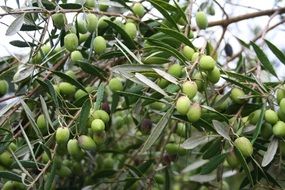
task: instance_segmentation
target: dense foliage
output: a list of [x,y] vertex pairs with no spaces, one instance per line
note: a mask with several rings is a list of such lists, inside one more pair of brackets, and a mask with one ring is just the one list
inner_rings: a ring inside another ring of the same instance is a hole
[[[14,46],[28,49],[28,54],[19,58],[11,56],[2,58],[0,64],[0,185],[4,190],[19,189],[191,189],[285,189],[284,163],[285,149],[285,87],[281,78],[277,76],[273,63],[266,53],[271,52],[279,62],[285,64],[285,57],[282,50],[265,38],[266,33],[284,22],[284,18],[279,15],[285,13],[285,8],[278,8],[278,3],[270,10],[260,11],[234,17],[224,14],[220,20],[213,22],[208,21],[208,16],[226,10],[216,1],[206,1],[202,3],[187,1],[148,0],[139,2],[129,2],[124,0],[104,1],[91,0],[71,2],[64,0],[36,0],[27,2],[18,9],[5,6],[0,7],[5,11],[1,17],[14,16],[14,21],[8,26],[6,36],[20,35],[22,40],[14,40],[9,43]],[[271,16],[265,29],[255,34],[255,38],[249,43],[235,36],[242,48],[238,53],[224,38],[230,24],[259,16]],[[215,39],[209,29],[214,26],[224,28],[220,39]],[[273,26],[269,26],[271,18],[280,17],[279,22]],[[264,47],[268,47],[268,51],[264,51]]]

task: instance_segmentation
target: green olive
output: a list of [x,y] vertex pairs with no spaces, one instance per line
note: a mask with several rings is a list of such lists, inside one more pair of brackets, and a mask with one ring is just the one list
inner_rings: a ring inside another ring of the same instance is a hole
[[122,91],[123,89],[123,85],[120,79],[118,78],[112,78],[109,82],[109,88],[114,92],[118,91]]
[[64,45],[67,50],[71,52],[77,49],[79,43],[78,38],[76,35],[77,34],[71,33],[69,34],[67,34],[64,38]]
[[176,108],[179,113],[183,115],[186,115],[187,114],[190,107],[191,102],[189,98],[186,96],[182,96],[178,98],[176,104]]
[[278,115],[276,112],[270,109],[269,109],[265,111],[265,116],[264,114],[265,121],[273,125],[279,120]]
[[56,134],[56,142],[59,144],[63,144],[67,143],[68,139],[69,141],[70,133],[69,128],[65,127],[59,127],[58,129],[57,127]]
[[66,25],[67,21],[65,14],[61,13],[56,13],[51,16],[52,18],[53,24],[56,28],[60,29],[64,29],[65,25]]
[[5,80],[0,80],[0,97],[3,96],[8,92],[9,86],[8,82]]
[[58,88],[59,86],[59,90],[61,94],[69,96],[74,95],[75,91],[76,91],[76,87],[69,83],[65,82],[60,82]]
[[206,29],[208,26],[208,20],[206,15],[203,11],[199,11],[198,13],[197,11],[195,16],[197,17],[195,17],[197,26],[200,28],[198,29]]
[[186,46],[183,47],[182,53],[190,62],[192,59],[192,57],[195,52],[194,49],[186,45]]
[[92,138],[86,135],[81,135],[78,139],[79,145],[82,149],[87,150],[94,150],[96,148],[96,144]]
[[196,103],[192,103],[194,104],[190,105],[190,107],[187,113],[187,117],[190,122],[194,122],[198,121],[201,117],[202,113],[202,110],[200,104]]
[[175,77],[180,78],[183,73],[183,67],[179,64],[172,64],[168,69],[168,73]]
[[236,148],[238,148],[244,157],[248,157],[252,155],[253,151],[253,147],[250,141],[245,137],[238,137],[234,142],[234,146],[235,144]]
[[221,76],[220,71],[218,68],[218,67],[215,66],[213,70],[209,72],[208,71],[207,78],[210,82],[215,83],[219,82],[220,78],[220,74]]
[[273,134],[278,137],[285,137],[285,122],[281,121],[277,121],[277,122],[273,127]]
[[135,3],[132,8],[133,11],[135,15],[139,17],[143,17],[145,13],[145,9],[141,3]]
[[96,31],[98,23],[98,19],[96,15],[91,13],[89,13],[88,15],[87,13],[86,20],[87,26],[86,26],[88,31],[91,32],[92,32]]
[[130,36],[130,38],[134,39],[136,37],[137,33],[137,28],[135,24],[130,22],[129,22],[125,24],[124,29],[126,33]]
[[105,39],[101,36],[98,36],[94,39],[93,44],[93,48],[95,52],[96,53],[100,54],[104,52],[106,50],[107,44]]
[[240,163],[234,151],[232,151],[228,153],[226,157],[227,162],[231,168],[237,168],[240,164]]
[[243,104],[245,101],[246,100],[241,98],[244,96],[245,96],[245,95],[244,91],[238,88],[233,88],[231,91],[230,97],[234,103],[241,104]]
[[70,155],[76,157],[80,155],[81,151],[80,147],[79,146],[78,140],[76,139],[70,139],[67,144],[67,150]]
[[94,119],[91,124],[92,131],[96,133],[99,133],[104,131],[105,129],[105,123],[100,119]]
[[75,52],[74,50],[71,54],[71,61],[74,62],[78,62],[83,60],[83,57],[80,51],[75,50]]
[[107,28],[109,24],[104,20],[110,20],[110,18],[104,15],[105,16],[100,17],[99,21],[98,22],[98,28],[103,29]]
[[187,81],[183,83],[182,86],[182,92],[186,95],[191,99],[194,98],[197,93],[198,89],[197,84],[195,82],[191,81]]
[[202,57],[200,59],[199,64],[199,68],[203,71],[211,71],[215,68],[216,62],[211,56],[206,55],[202,55]]
[[13,158],[10,152],[6,151],[5,151],[1,153],[0,156],[0,164],[5,167],[10,167],[13,162]]

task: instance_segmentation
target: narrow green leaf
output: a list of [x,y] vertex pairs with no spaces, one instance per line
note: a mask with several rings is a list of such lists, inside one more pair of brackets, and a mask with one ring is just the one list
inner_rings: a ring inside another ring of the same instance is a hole
[[47,175],[47,179],[44,186],[44,190],[50,190],[52,186],[55,176],[56,172],[56,168],[58,167],[57,164],[57,162],[55,161],[52,162],[51,172]]
[[5,179],[19,182],[22,182],[21,176],[15,173],[8,171],[0,171],[0,177],[1,179]]
[[182,33],[172,29],[168,28],[160,27],[161,28],[156,28],[160,31],[178,40],[182,43],[184,43],[184,44],[189,46],[195,50],[196,49],[195,47],[188,38],[183,35]]
[[162,14],[172,27],[174,27],[178,32],[179,30],[179,29],[175,21],[174,20],[165,9],[161,6],[160,5],[160,4],[155,2],[154,0],[150,0],[150,2],[153,6],[155,8]]
[[221,122],[216,120],[214,120],[212,121],[213,125],[213,126],[217,132],[219,134],[223,137],[229,141],[231,141],[231,139],[229,135],[229,126],[224,123]]
[[264,167],[266,166],[273,160],[278,148],[278,139],[276,138],[274,138],[270,143],[268,147],[266,152],[265,153],[262,161],[262,165],[260,166]]
[[197,136],[193,136],[185,140],[181,145],[182,148],[187,149],[193,149],[200,145],[204,144],[211,141],[212,140],[216,138],[215,136],[199,135]]
[[177,85],[179,84],[177,79],[168,73],[160,69],[154,68],[153,69],[154,71],[165,79],[174,84]]
[[264,103],[261,109],[261,111],[258,121],[256,125],[256,128],[254,134],[252,138],[251,142],[253,145],[255,141],[258,137],[260,133],[263,122],[264,115],[266,108],[266,104]]
[[13,35],[20,31],[21,28],[24,23],[25,14],[22,14],[18,16],[11,24],[8,28],[6,32],[6,35],[9,36]]
[[102,101],[103,103],[105,89],[105,85],[102,83],[101,83],[98,88],[97,92],[97,96],[95,106],[95,110],[98,110],[101,106]]
[[126,33],[124,29],[113,22],[109,20],[106,20],[106,21],[109,25],[110,26],[121,35],[122,40],[123,38],[124,43],[127,47],[131,49],[135,49],[135,47],[136,47],[134,42],[132,38],[130,38],[130,36]]
[[14,46],[17,47],[21,47],[19,48],[24,47],[33,47],[37,46],[37,45],[30,42],[17,40],[12,40],[14,41],[10,41],[9,43]]
[[218,155],[211,158],[207,164],[204,165],[206,166],[203,166],[201,171],[200,174],[205,175],[203,174],[207,174],[211,172],[215,169],[225,160],[226,156],[225,152],[224,154]]
[[78,88],[86,92],[87,92],[85,88],[81,83],[67,75],[61,72],[55,71],[52,72],[64,80],[74,85]]
[[242,154],[239,149],[235,147],[235,152],[237,156],[238,157],[240,162],[241,162],[243,168],[252,186],[254,185],[254,184],[251,174],[249,167],[247,163],[247,162]]
[[124,51],[126,51],[134,60],[140,64],[143,64],[140,59],[138,59],[134,53],[126,46],[117,38],[115,38],[120,47],[122,47]]
[[59,6],[63,9],[81,9],[82,7],[82,5],[81,4],[73,3],[65,3],[63,4],[59,4]]
[[106,80],[107,72],[102,69],[94,65],[90,64],[86,62],[78,62],[78,66],[85,72],[98,77],[101,79]]
[[82,106],[79,119],[79,128],[80,134],[85,134],[87,131],[87,125],[90,111],[91,107],[91,104],[89,99],[87,99]]
[[135,73],[135,77],[143,83],[154,90],[158,92],[166,97],[170,97],[163,91],[165,90],[162,89],[155,83],[143,75],[139,73]]
[[253,42],[251,42],[251,46],[252,46],[258,58],[265,69],[273,75],[278,78],[276,73],[271,63],[266,55],[260,47]]
[[159,137],[167,124],[169,120],[170,119],[174,109],[174,105],[172,105],[172,106],[165,114],[160,120],[157,125],[151,132],[151,133],[143,145],[143,146],[140,152],[143,153],[149,149],[156,141]]
[[[48,109],[45,101],[43,97],[40,95],[40,99],[42,107],[42,108],[44,115],[46,121],[48,121],[48,123],[53,129],[53,125],[49,115]],[[48,125],[47,128],[49,128]]]
[[280,50],[273,44],[269,41],[267,40],[265,40],[265,41],[267,45],[270,49],[281,62],[285,65],[285,57],[284,53]]

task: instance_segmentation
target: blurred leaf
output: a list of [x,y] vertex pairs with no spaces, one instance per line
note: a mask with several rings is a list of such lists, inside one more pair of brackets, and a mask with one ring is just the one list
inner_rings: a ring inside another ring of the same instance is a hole
[[15,34],[20,31],[21,28],[24,23],[25,14],[22,14],[18,16],[11,24],[8,28],[5,35],[10,36]]
[[284,53],[280,50],[273,44],[269,41],[267,40],[265,40],[265,41],[267,45],[270,49],[281,62],[285,65],[285,57]]
[[115,112],[117,107],[119,103],[120,97],[118,93],[119,92],[117,92],[113,94],[112,97],[111,109],[111,113],[114,113]]
[[216,132],[229,141],[231,141],[231,139],[229,135],[229,126],[224,123],[221,122],[216,120],[213,120],[212,122],[213,124],[214,129],[215,127]]
[[143,64],[140,59],[138,59],[136,55],[126,46],[122,43],[119,39],[115,38],[120,47],[124,49],[123,50],[129,54],[134,60],[140,64]]
[[214,174],[209,174],[207,175],[194,175],[189,177],[189,180],[192,181],[202,183],[209,182],[215,179],[216,179],[216,175]]
[[160,27],[159,29],[158,27],[158,30],[172,37],[173,37],[186,45],[187,45],[194,49],[195,50],[196,50],[195,46],[191,43],[191,41],[180,32],[179,32],[176,30],[171,29],[167,28]]
[[124,55],[121,51],[117,50],[118,51],[114,50],[114,51],[107,52],[99,56],[100,61],[102,59],[109,59],[114,58],[123,57]]
[[[215,139],[212,143],[211,141],[211,144],[208,146],[207,147],[207,148],[202,158],[204,159],[208,159],[212,158],[212,157],[217,155],[221,153],[222,149],[222,143],[220,138]],[[208,144],[204,145],[206,146]]]
[[36,25],[27,24],[23,24],[20,30],[21,31],[35,31],[43,29],[43,27]]
[[209,162],[209,160],[202,159],[204,160],[200,160],[196,161],[193,163],[189,165],[181,171],[183,172],[181,173],[188,173],[197,169]]
[[264,167],[266,166],[273,160],[278,148],[278,140],[277,138],[273,138],[273,139],[268,146],[267,150],[264,155],[261,166]]
[[88,126],[87,128],[87,126],[89,115],[91,107],[91,104],[89,99],[87,99],[82,106],[79,118],[79,122],[78,120],[80,134],[86,134]]
[[174,105],[173,104],[163,116],[160,120],[157,125],[151,132],[151,133],[143,145],[142,150],[141,148],[140,152],[143,153],[149,149],[154,144],[161,134],[165,127],[168,123],[174,109]]
[[193,149],[200,145],[204,144],[211,141],[212,140],[216,138],[215,136],[202,135],[202,134],[200,135],[196,135],[189,138],[184,141],[181,145],[181,147],[188,150],[189,149]]
[[22,182],[21,176],[15,173],[8,171],[0,171],[0,177],[1,179],[5,179],[19,182]]
[[273,75],[278,78],[276,73],[274,69],[274,68],[269,60],[266,55],[260,47],[253,42],[251,42],[251,46],[253,47],[256,54],[261,63],[265,69]]
[[135,47],[136,47],[134,42],[132,38],[130,38],[130,36],[126,33],[124,29],[116,24],[109,20],[106,20],[107,23],[116,31],[120,34],[122,39],[123,39],[124,43],[127,47],[131,49],[135,49]]
[[56,174],[56,170],[58,166],[57,161],[55,161],[55,158],[53,162],[52,160],[52,164],[50,173],[48,173],[44,184],[44,190],[48,190],[52,189],[52,185]]
[[14,46],[22,48],[20,47],[33,47],[37,46],[37,45],[30,42],[23,41],[17,40],[12,40],[14,41],[10,41],[9,43]]
[[211,158],[208,163],[205,164],[205,166],[203,166],[201,171],[200,174],[205,175],[203,174],[207,174],[211,172],[215,169],[224,161],[226,157],[226,153],[223,154],[219,155],[218,155]]

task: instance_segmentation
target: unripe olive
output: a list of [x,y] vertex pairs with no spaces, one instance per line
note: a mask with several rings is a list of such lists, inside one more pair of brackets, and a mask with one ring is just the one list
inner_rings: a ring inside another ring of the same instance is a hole
[[241,99],[244,95],[245,97],[245,95],[244,91],[238,88],[233,88],[231,91],[230,97],[234,103],[241,104],[243,104],[245,101],[245,99]]
[[140,3],[135,3],[132,8],[133,11],[136,16],[143,17],[144,13],[145,15],[145,10],[142,4]]
[[279,120],[278,116],[276,112],[270,109],[269,109],[265,111],[265,116],[264,114],[265,121],[266,121],[271,124],[273,125]]
[[150,134],[152,127],[152,121],[149,119],[146,118],[144,119],[143,120],[140,127],[140,131],[144,134]]
[[189,98],[186,96],[182,96],[178,98],[176,104],[176,108],[179,113],[183,115],[186,115],[187,114],[190,107],[191,102]]
[[81,34],[80,32],[79,37],[79,44],[84,43],[82,42],[87,42],[85,41],[89,38],[90,34],[90,33]]
[[74,79],[76,79],[76,75],[73,70],[67,70],[65,73],[65,74]]
[[109,6],[104,4],[100,4],[99,6],[99,10],[104,12],[108,10]]
[[106,140],[106,133],[104,130],[103,132],[97,133],[96,133],[93,135],[93,139],[96,144],[96,145],[100,145],[104,143]]
[[207,78],[208,80],[213,83],[217,83],[220,79],[220,74],[221,76],[220,71],[218,68],[218,67],[215,66],[213,70],[209,72],[208,71]]
[[64,37],[64,45],[67,50],[71,52],[77,49],[79,42],[77,37],[76,34],[72,33],[68,34]]
[[109,156],[103,160],[103,168],[106,169],[112,169],[114,166],[114,159],[110,156]]
[[197,61],[198,61],[199,56],[199,52],[194,52],[192,56],[191,61],[193,63]]
[[206,29],[208,25],[208,20],[206,14],[202,11],[198,11],[200,12],[197,12],[195,16],[196,16],[196,23],[200,30],[201,29]]
[[253,147],[250,141],[245,137],[238,137],[234,142],[234,146],[235,144],[236,148],[238,148],[244,157],[248,157],[252,155],[253,151]]
[[161,110],[165,108],[165,104],[161,102],[154,102],[149,105],[151,109],[157,110]]
[[101,119],[101,120],[105,122],[103,123],[108,123],[110,121],[110,117],[108,113],[106,111],[102,110],[97,110],[92,113],[92,118],[95,119]]
[[98,28],[103,29],[108,27],[108,23],[104,20],[110,20],[110,18],[104,15],[104,16],[101,17],[98,22]]
[[70,96],[74,94],[76,90],[76,87],[71,84],[67,82],[61,82],[58,87],[59,87],[59,90],[61,94],[65,95]]
[[18,147],[17,146],[14,142],[12,142],[9,144],[9,148],[13,151],[16,151]]
[[282,121],[277,121],[277,122],[273,127],[273,134],[278,137],[285,137],[285,123]]
[[96,31],[98,22],[98,19],[96,15],[91,13],[89,13],[88,15],[87,13],[86,20],[87,25],[87,29],[89,32],[93,32]]
[[8,82],[5,80],[0,80],[0,97],[3,96],[8,92],[9,86]]
[[105,123],[100,119],[94,119],[91,124],[92,131],[96,133],[97,133],[101,132],[105,130]]
[[58,129],[57,127],[56,134],[56,142],[59,144],[63,144],[67,143],[68,139],[69,141],[70,133],[69,128],[65,127],[59,127]]
[[280,102],[284,97],[285,99],[285,89],[281,88],[280,88],[278,89],[277,90],[276,95],[277,97],[277,101],[279,105],[280,103]]
[[63,29],[65,26],[67,22],[67,20],[65,14],[61,13],[56,13],[51,16],[52,18],[53,23],[54,27],[58,28],[59,29]]
[[87,30],[86,21],[82,19],[77,19],[77,29],[79,33],[83,34],[87,33]]
[[5,151],[1,153],[0,156],[0,165],[4,166],[5,167],[10,167],[13,162],[13,159],[11,153],[7,151]]
[[109,88],[114,92],[118,91],[122,91],[123,89],[123,85],[120,79],[118,78],[112,78],[109,82]]
[[211,71],[215,68],[216,62],[211,56],[206,55],[202,55],[202,57],[200,59],[199,64],[199,68],[203,71]]
[[73,62],[77,62],[83,60],[83,57],[80,51],[75,50],[75,52],[74,50],[71,54],[71,61]]
[[195,52],[194,49],[186,45],[183,47],[183,48],[182,52],[185,57],[190,61],[192,60],[192,57]]
[[37,121],[36,120],[37,125],[41,131],[47,130],[46,129],[47,125],[44,114],[42,114],[38,116]]
[[102,36],[98,36],[94,39],[93,44],[93,48],[95,52],[96,53],[100,54],[104,52],[105,51],[107,46],[106,41]]
[[261,115],[261,110],[259,109],[257,110],[256,110],[250,114],[249,118],[250,124],[254,125],[257,124],[258,121]]
[[130,36],[130,38],[134,39],[136,37],[137,33],[137,28],[135,24],[130,22],[129,22],[125,24],[124,29],[126,33]]
[[261,133],[260,133],[263,138],[265,139],[269,139],[272,135],[273,134],[272,129],[272,125],[268,123],[265,122],[265,124],[264,122],[261,128]]
[[80,89],[78,90],[77,90],[74,96],[76,101],[77,100],[78,100],[83,97],[89,94],[87,93],[81,89]]
[[240,163],[234,151],[232,151],[228,153],[226,157],[227,162],[231,168],[235,168],[239,166],[240,164]]
[[69,167],[62,165],[64,166],[61,166],[59,170],[58,169],[57,174],[61,177],[67,177],[71,175],[72,173],[71,169]]
[[168,143],[167,145],[166,143],[165,149],[168,154],[174,154],[185,155],[187,152],[187,150],[183,148],[178,144],[174,143]]
[[156,174],[154,177],[154,179],[155,183],[162,184],[166,183],[165,182],[165,177],[161,174]]
[[[215,101],[216,104],[215,104],[214,108],[220,111],[222,111],[226,110],[229,104],[230,100],[231,99],[227,98],[223,101],[221,103],[220,101],[223,97],[223,96],[219,94],[219,95],[216,96]],[[220,102],[218,105],[217,102]]]
[[74,139],[70,139],[67,144],[67,150],[70,155],[76,157],[80,155],[81,151],[80,147],[79,146],[78,140]]
[[179,135],[181,137],[186,137],[186,125],[183,123],[178,123],[176,128],[175,133]]
[[89,151],[90,150],[94,150],[96,148],[96,144],[93,139],[89,136],[85,135],[81,135],[78,139],[79,145],[82,149]]
[[279,107],[280,105],[280,109],[284,114],[285,112],[285,98],[283,98],[280,100]]
[[175,77],[180,78],[183,73],[183,67],[179,64],[172,64],[168,69],[168,73]]
[[196,72],[193,77],[193,79],[194,79],[199,91],[203,90],[205,85],[205,80],[203,80],[207,77],[205,73],[203,72]]
[[157,81],[157,85],[162,88],[168,87],[167,86],[171,83],[169,81],[163,78],[159,78]]
[[201,104],[196,103],[192,103],[194,104],[190,105],[190,107],[187,113],[187,117],[190,122],[194,122],[198,121],[201,117],[202,113],[202,109],[200,105]]
[[44,44],[41,48],[41,50],[44,56],[45,54],[45,56],[50,52],[51,48],[50,44]]
[[48,163],[49,159],[50,161],[48,154],[45,152],[43,152],[41,156],[41,159],[43,163]]
[[6,181],[2,187],[1,190],[24,190],[26,189],[25,185],[24,185],[21,183],[16,181],[12,181],[8,180],[10,181]]
[[91,8],[95,7],[95,1],[93,0],[86,0],[85,2],[85,6],[89,8]]
[[198,89],[197,84],[195,82],[191,81],[187,81],[183,83],[182,86],[182,92],[186,95],[191,99],[194,98],[197,93]]

